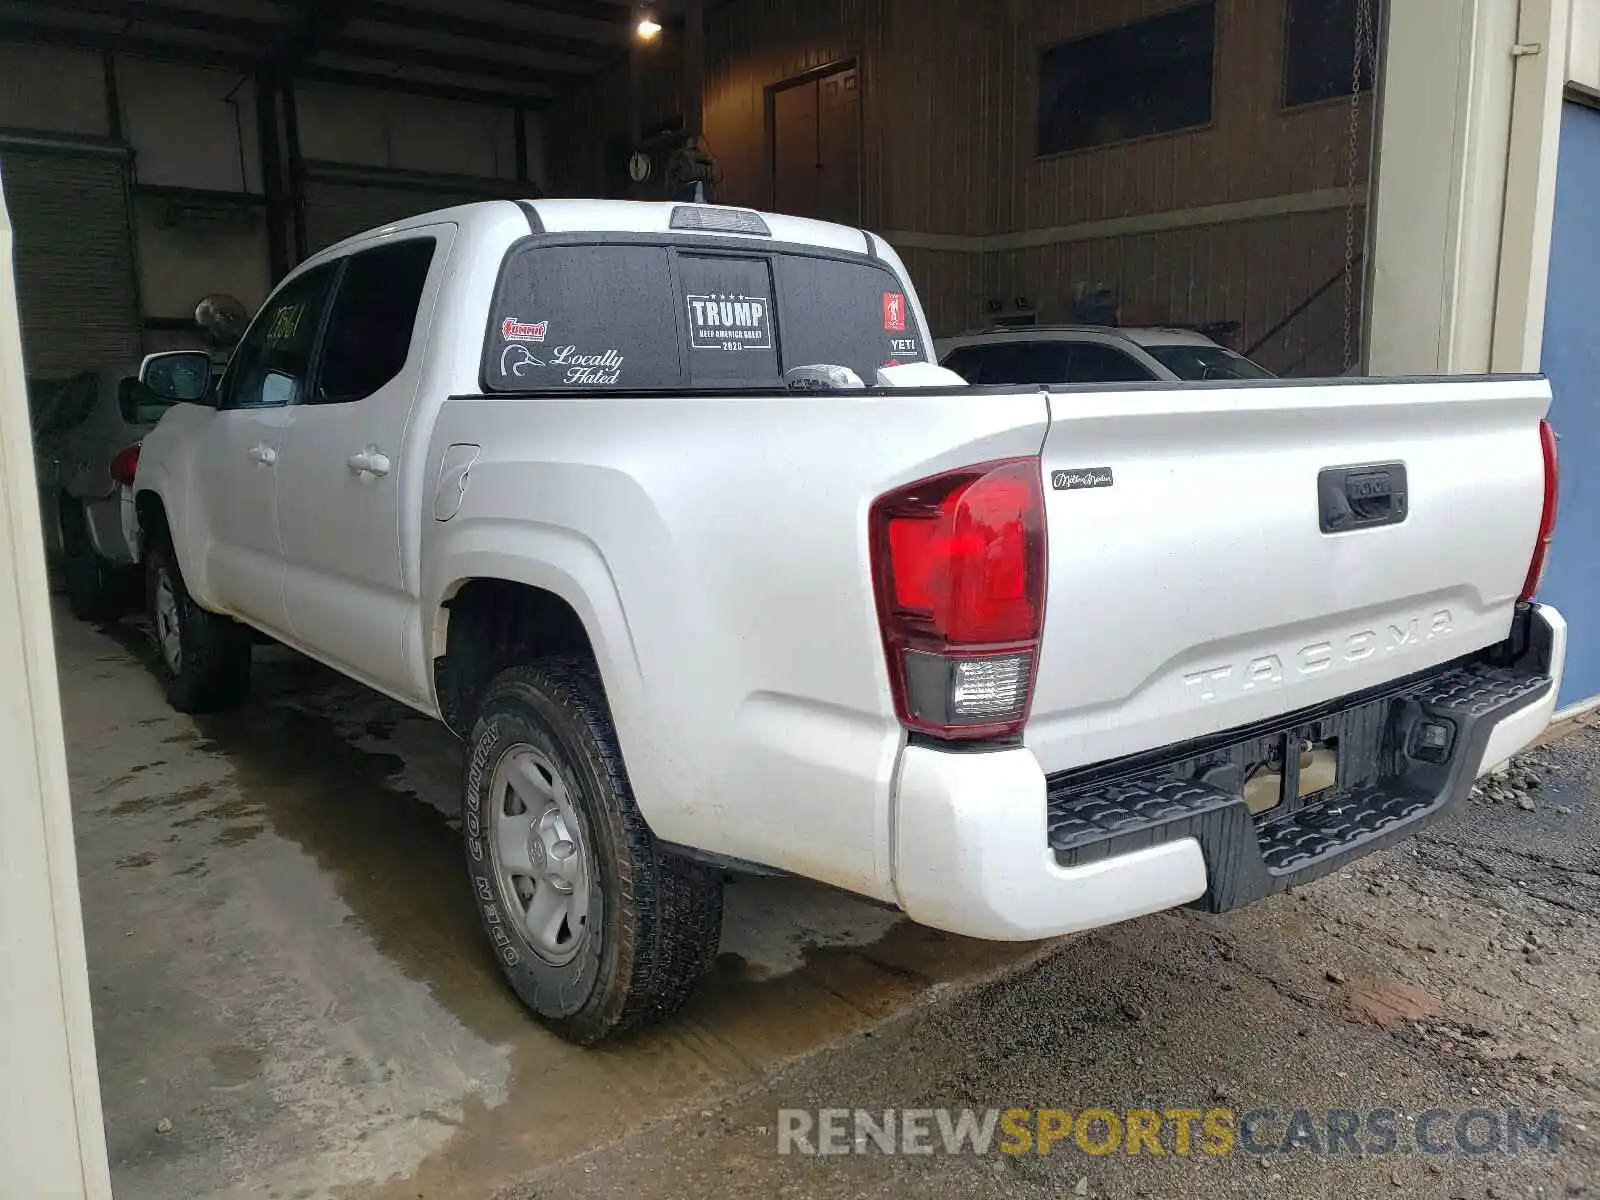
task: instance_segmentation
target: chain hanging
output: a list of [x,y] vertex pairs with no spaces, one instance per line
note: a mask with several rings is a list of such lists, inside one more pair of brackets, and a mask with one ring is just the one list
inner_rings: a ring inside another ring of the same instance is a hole
[[1360,126],[1363,61],[1370,60],[1375,89],[1377,72],[1373,0],[1356,0],[1356,11],[1351,76],[1348,141],[1347,183],[1351,195],[1346,207],[1344,261],[1343,351],[1342,368],[1346,374],[1356,366],[1357,359],[1354,341],[1355,287],[1355,232],[1357,201],[1355,193],[1360,160]]

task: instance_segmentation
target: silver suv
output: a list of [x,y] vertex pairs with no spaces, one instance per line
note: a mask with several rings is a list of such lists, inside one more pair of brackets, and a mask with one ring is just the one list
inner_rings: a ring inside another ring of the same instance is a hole
[[141,594],[124,523],[124,493],[132,481],[138,446],[170,405],[137,382],[131,371],[109,366],[86,371],[72,378],[40,403],[32,420],[46,552],[63,567],[70,609],[81,620],[103,619],[137,605]]
[[1252,361],[1191,330],[1172,328],[1137,328],[1062,325],[1001,328],[970,332],[937,343],[939,362],[974,385],[1046,384],[1267,378],[1273,374]]

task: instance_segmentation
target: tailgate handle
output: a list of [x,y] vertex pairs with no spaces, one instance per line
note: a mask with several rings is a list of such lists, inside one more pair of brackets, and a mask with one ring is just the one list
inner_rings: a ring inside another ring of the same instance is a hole
[[1405,520],[1408,511],[1406,467],[1402,462],[1391,462],[1324,468],[1318,474],[1319,519],[1322,533],[1334,533],[1400,523]]

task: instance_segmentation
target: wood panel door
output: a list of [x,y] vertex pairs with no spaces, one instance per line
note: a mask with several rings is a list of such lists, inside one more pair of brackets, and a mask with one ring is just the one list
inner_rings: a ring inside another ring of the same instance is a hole
[[773,207],[779,212],[854,225],[860,224],[861,144],[861,119],[859,73],[855,65],[843,65],[810,73],[768,88]]

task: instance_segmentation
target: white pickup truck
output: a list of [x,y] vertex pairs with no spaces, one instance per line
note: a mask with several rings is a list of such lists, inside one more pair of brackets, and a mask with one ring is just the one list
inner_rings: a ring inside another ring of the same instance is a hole
[[259,631],[444,722],[468,743],[462,814],[466,864],[488,936],[516,993],[563,1036],[583,1043],[676,1009],[716,952],[725,871],[793,872],[900,908],[920,923],[985,939],[1041,939],[1189,903],[1217,912],[1283,891],[1419,829],[1548,724],[1566,645],[1562,617],[1533,600],[1552,526],[1556,462],[1540,377],[967,387],[932,365],[928,325],[901,262],[883,239],[852,228],[722,207],[577,201],[493,201],[425,215],[348,240],[307,260],[272,293],[214,388],[191,355],[152,356],[141,376],[176,405],[142,445],[135,501],[159,657],[172,703],[189,712],[239,703]]

